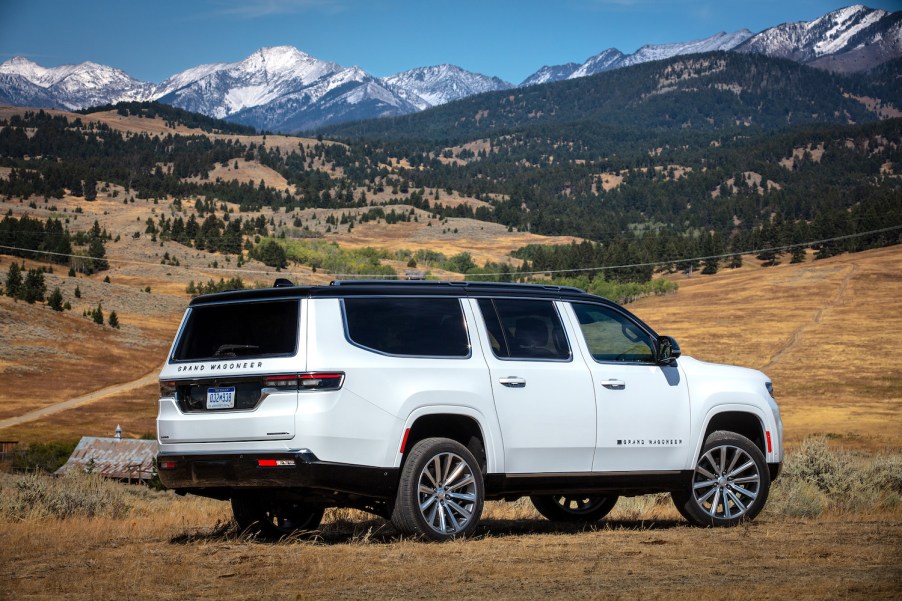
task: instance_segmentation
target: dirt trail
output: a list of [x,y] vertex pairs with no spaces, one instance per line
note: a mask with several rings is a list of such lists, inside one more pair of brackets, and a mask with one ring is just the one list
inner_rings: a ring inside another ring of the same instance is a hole
[[858,270],[858,264],[852,263],[848,272],[844,277],[835,294],[816,312],[811,322],[804,323],[797,328],[782,347],[777,350],[766,365],[761,368],[761,371],[765,371],[778,362],[785,354],[791,350],[798,344],[803,333],[810,328],[821,324],[824,313],[829,309],[841,303],[844,295],[852,278]]
[[156,382],[159,375],[159,368],[155,368],[153,371],[135,380],[111,386],[62,402],[28,412],[19,416],[6,419],[0,421],[0,429],[14,426],[39,419],[55,413],[71,409],[103,399],[113,395],[133,390]]

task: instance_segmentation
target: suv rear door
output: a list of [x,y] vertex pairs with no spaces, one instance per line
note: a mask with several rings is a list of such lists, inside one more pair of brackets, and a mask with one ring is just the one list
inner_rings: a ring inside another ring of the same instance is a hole
[[595,447],[596,411],[591,377],[584,361],[575,360],[555,302],[548,300],[497,298],[472,299],[474,313],[482,316],[480,336],[489,370],[493,395],[503,440],[506,474],[590,472]]

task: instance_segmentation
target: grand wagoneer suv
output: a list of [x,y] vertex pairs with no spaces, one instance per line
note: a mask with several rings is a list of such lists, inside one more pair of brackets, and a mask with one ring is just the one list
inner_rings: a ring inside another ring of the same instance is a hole
[[230,500],[238,526],[272,536],[317,528],[326,507],[357,507],[390,519],[401,532],[439,540],[468,535],[476,528],[486,499],[512,500],[528,495],[539,512],[550,520],[593,522],[605,517],[620,497],[669,491],[679,512],[695,525],[730,526],[755,517],[762,509],[782,461],[782,423],[770,380],[760,372],[683,358],[675,339],[658,333],[617,304],[574,288],[493,283],[339,281],[327,286],[297,286],[280,279],[273,288],[219,293],[199,297],[191,301],[160,377],[158,470],[163,484],[179,492]]

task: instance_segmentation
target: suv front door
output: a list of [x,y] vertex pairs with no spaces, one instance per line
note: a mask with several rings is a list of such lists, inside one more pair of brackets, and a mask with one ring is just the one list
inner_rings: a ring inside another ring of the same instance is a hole
[[592,374],[597,402],[597,440],[592,472],[620,472],[674,470],[684,469],[689,450],[690,412],[688,389],[685,378],[677,365],[661,366],[656,363],[654,351],[655,337],[624,312],[602,305],[575,302],[563,304],[574,328],[582,332],[577,343]]
[[506,473],[513,474],[590,472],[595,448],[596,412],[592,379],[584,362],[573,355],[556,303],[545,300],[507,299],[473,299],[474,312],[482,315],[480,338],[489,370],[493,395],[503,440]]

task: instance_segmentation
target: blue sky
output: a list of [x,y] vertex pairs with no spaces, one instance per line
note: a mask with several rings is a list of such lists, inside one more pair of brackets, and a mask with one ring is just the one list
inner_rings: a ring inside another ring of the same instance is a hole
[[[320,59],[358,66],[379,77],[419,66],[449,63],[518,83],[543,65],[581,61],[611,46],[630,53],[643,44],[685,41],[745,27],[755,32],[787,21],[810,20],[850,3],[825,0],[523,0],[516,1],[484,0],[161,0],[143,1],[121,0],[50,1],[44,0],[0,0],[0,62],[21,54],[46,67],[89,60],[119,68],[139,79],[156,82],[198,63],[239,61],[262,46],[292,45]],[[867,6],[898,11],[902,6],[900,0],[868,1]]]

